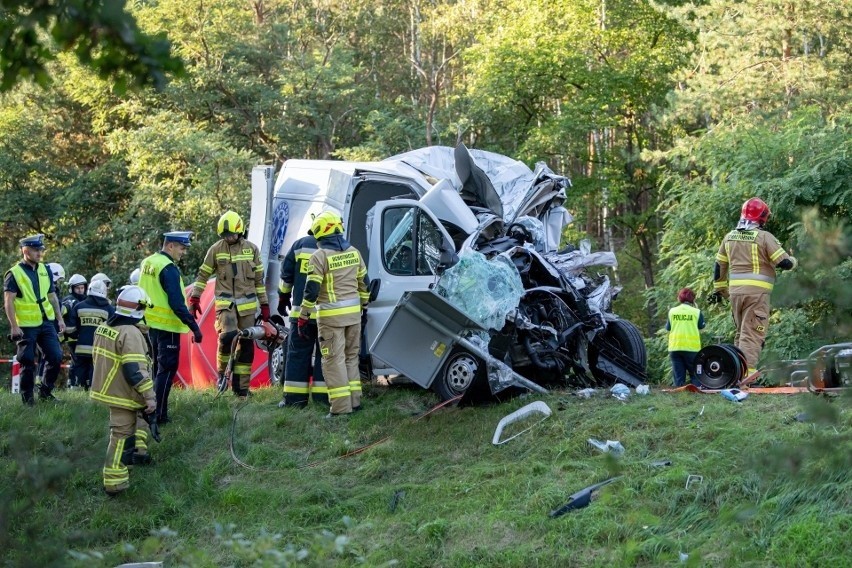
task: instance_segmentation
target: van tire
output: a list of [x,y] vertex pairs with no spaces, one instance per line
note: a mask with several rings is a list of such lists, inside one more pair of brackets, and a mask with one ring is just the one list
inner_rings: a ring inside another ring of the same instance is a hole
[[286,365],[288,346],[288,341],[285,340],[283,343],[268,353],[268,372],[271,386],[283,385],[284,379],[284,373]]
[[486,375],[485,363],[478,357],[464,349],[455,347],[430,387],[444,402],[467,392],[474,383],[483,379]]

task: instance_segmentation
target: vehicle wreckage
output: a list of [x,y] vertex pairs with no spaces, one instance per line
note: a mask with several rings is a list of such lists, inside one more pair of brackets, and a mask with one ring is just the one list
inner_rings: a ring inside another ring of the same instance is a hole
[[[645,382],[646,350],[638,327],[612,313],[612,302],[619,291],[605,273],[592,272],[591,267],[617,266],[612,252],[592,252],[588,242],[559,249],[563,228],[573,220],[563,206],[571,182],[539,162],[534,171],[510,157],[459,147],[427,147],[373,163],[287,160],[276,178],[271,166],[257,166],[252,173],[252,209],[249,239],[259,244],[266,263],[268,296],[275,303],[281,259],[295,240],[306,234],[312,214],[331,208],[342,214],[348,240],[364,254],[371,282],[369,316],[363,332],[362,373],[367,376],[401,375],[447,399],[470,392],[475,385],[485,385],[492,395],[514,386],[543,391],[548,384],[566,387],[610,386],[618,381],[635,386]],[[280,381],[286,352],[280,347],[270,354],[270,368]]]

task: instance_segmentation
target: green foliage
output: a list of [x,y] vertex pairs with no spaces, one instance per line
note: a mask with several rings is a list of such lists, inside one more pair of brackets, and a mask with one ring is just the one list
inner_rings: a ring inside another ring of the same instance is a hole
[[18,0],[2,0],[0,7],[0,91],[7,91],[23,78],[32,78],[44,88],[52,82],[47,62],[55,58],[55,50],[72,51],[79,61],[96,72],[100,77],[110,79],[116,92],[123,93],[128,86],[139,87],[150,85],[159,90],[165,87],[168,74],[180,75],[183,71],[182,61],[171,54],[171,45],[164,35],[148,35],[141,32],[133,17],[125,12],[125,0],[49,0],[36,3]]

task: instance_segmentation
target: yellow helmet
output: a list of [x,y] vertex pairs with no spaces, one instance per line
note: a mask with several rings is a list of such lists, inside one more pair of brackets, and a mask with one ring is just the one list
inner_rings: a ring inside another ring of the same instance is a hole
[[229,210],[220,217],[217,224],[217,234],[220,236],[224,236],[227,234],[242,234],[245,228],[242,219],[236,212]]
[[337,233],[343,234],[343,225],[341,217],[332,211],[324,211],[315,217],[311,225],[311,231],[316,239],[319,239]]

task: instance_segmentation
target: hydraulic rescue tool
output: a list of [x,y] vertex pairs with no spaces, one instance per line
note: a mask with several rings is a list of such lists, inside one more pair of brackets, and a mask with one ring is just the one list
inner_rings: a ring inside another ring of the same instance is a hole
[[218,393],[222,393],[228,388],[232,375],[236,349],[239,341],[243,339],[253,339],[262,350],[270,352],[287,340],[289,331],[282,317],[274,314],[269,321],[259,321],[253,326],[239,331],[234,337],[232,341],[229,360],[225,372],[219,379],[217,385]]

